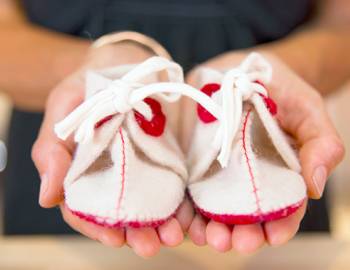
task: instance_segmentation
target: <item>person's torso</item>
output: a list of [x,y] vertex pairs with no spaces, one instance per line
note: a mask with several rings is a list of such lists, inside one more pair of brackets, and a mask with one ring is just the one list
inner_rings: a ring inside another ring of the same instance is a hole
[[138,31],[155,38],[167,48],[176,60],[187,69],[193,65],[225,51],[247,47],[281,38],[288,34],[306,19],[312,7],[312,0],[295,0],[291,1],[269,0],[249,0],[245,1],[237,0],[90,0],[22,0],[25,9],[28,17],[32,22],[53,30],[91,39],[95,39],[102,35],[110,32],[128,30]]
[[32,22],[53,30],[77,36],[93,39],[110,32],[128,30],[138,31],[155,38],[167,48],[176,60],[187,69],[196,64],[225,51],[230,50],[249,47],[258,44],[275,40],[285,36],[305,20],[312,6],[313,0],[295,0],[291,1],[269,0],[249,0],[245,1],[237,0],[98,0],[64,0],[22,0],[25,9],[28,17]]

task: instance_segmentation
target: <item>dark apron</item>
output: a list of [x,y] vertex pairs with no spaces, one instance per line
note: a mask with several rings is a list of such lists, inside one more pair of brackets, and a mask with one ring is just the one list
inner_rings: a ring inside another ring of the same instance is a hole
[[[131,30],[141,32],[154,38],[164,45],[172,55],[174,60],[178,62],[187,70],[197,64],[226,51],[249,47],[279,39],[285,36],[306,20],[312,8],[312,1],[300,0],[287,1],[273,0],[250,0],[245,1],[237,0],[117,0],[22,0],[24,8],[30,21],[49,29],[94,40],[100,36],[114,31]],[[10,234],[43,233],[66,233],[72,231],[63,222],[58,209],[43,210],[38,205],[39,178],[30,157],[31,147],[36,137],[43,115],[24,112],[14,109],[9,134],[9,155],[8,166],[5,178],[5,233]],[[304,229],[315,230],[328,230],[328,219],[324,200],[315,204],[311,203],[309,212],[303,223]]]

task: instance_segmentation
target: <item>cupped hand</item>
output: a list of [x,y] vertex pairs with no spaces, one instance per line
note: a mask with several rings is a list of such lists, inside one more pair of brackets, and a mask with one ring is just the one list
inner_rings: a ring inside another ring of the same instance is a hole
[[[302,168],[302,174],[305,180],[310,198],[317,199],[321,197],[328,177],[337,164],[341,161],[344,155],[344,147],[335,129],[328,116],[323,99],[320,94],[299,76],[290,69],[278,58],[272,54],[262,53],[270,62],[273,68],[273,77],[271,83],[267,85],[268,92],[278,105],[277,119],[284,130],[295,138],[299,148],[299,156]],[[262,224],[229,226],[212,221],[204,220],[198,213],[194,218],[189,230],[189,235],[193,242],[198,245],[208,244],[217,250],[222,252],[234,249],[241,252],[253,252],[266,243],[274,246],[283,244],[292,238],[298,230],[301,221],[305,213],[306,203],[295,213],[287,218]],[[245,53],[238,53],[234,52],[221,55],[200,65],[221,70],[236,66],[248,55]],[[187,82],[193,85],[196,80],[196,68],[187,76]]]
[[64,219],[73,229],[90,238],[101,242],[106,245],[116,247],[120,247],[126,244],[132,248],[137,254],[143,257],[149,257],[155,255],[159,250],[161,245],[168,246],[175,246],[181,243],[184,237],[184,233],[191,223],[193,216],[193,211],[189,201],[184,201],[175,217],[170,220],[156,229],[152,228],[145,228],[135,229],[131,228],[121,229],[115,229],[102,227],[85,221],[73,215],[66,208],[63,201],[63,181],[71,163],[75,145],[72,141],[63,141],[57,138],[54,132],[54,125],[64,118],[82,102],[84,97],[84,81],[83,77],[87,68],[102,68],[112,64],[114,65],[136,63],[140,62],[149,56],[147,52],[133,45],[121,44],[119,45],[113,45],[91,50],[86,62],[81,69],[66,79],[51,92],[46,105],[45,115],[38,138],[33,146],[32,155],[33,160],[39,172],[41,179],[39,202],[42,207],[49,208],[59,205]]

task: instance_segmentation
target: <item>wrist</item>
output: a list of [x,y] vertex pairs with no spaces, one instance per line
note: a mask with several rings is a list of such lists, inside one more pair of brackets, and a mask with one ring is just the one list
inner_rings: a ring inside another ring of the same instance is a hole
[[[276,55],[279,58],[307,82],[322,93],[325,93],[338,87],[347,79],[350,68],[350,61],[346,61],[347,47],[349,40],[340,29],[340,33],[335,29],[314,29],[312,30],[300,32],[290,37],[280,41],[259,47],[261,51]],[[340,61],[343,57],[345,61]]]
[[321,61],[319,53],[315,51],[315,49],[310,48],[312,43],[308,42],[307,38],[302,34],[301,36],[290,38],[274,43],[270,45],[262,46],[261,49],[262,52],[275,56],[281,60],[299,76],[313,86],[317,85],[317,82],[320,76],[320,65]]

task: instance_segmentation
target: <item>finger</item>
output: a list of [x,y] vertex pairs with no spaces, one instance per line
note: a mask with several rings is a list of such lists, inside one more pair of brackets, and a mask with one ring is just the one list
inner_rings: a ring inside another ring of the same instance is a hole
[[178,211],[177,210],[176,218],[178,221],[181,227],[183,232],[187,232],[191,224],[194,217],[194,210],[191,203],[188,199],[185,199],[183,203],[181,205]]
[[316,199],[321,197],[328,177],[337,164],[341,161],[344,155],[344,147],[329,117],[322,98],[316,91],[306,84],[302,82],[297,78],[292,77],[289,84],[296,89],[291,96],[289,87],[286,89],[279,87],[271,87],[269,92],[277,102],[280,106],[277,116],[283,128],[295,137],[300,147],[299,156],[301,162],[303,175],[308,188],[309,196]]
[[176,246],[182,243],[184,236],[180,223],[174,218],[172,218],[172,219],[158,227],[157,232],[158,230],[158,235],[160,240],[165,246],[172,247]]
[[203,246],[207,244],[206,237],[206,229],[207,223],[200,214],[196,214],[189,228],[188,233],[188,234],[190,238],[194,244],[199,246]]
[[323,193],[327,178],[338,163],[343,159],[344,153],[344,148],[342,143],[325,110],[326,109],[319,108],[306,111],[307,114],[297,127],[297,138],[301,146],[299,154],[302,167],[302,172],[308,188],[309,196],[312,198],[320,198]]
[[99,241],[105,245],[113,247],[120,247],[124,245],[125,241],[124,229],[118,229],[106,228],[83,220],[74,215],[62,204],[60,207],[61,209],[62,215],[66,223],[70,225],[75,231],[79,232],[89,238]]
[[133,249],[136,254],[142,257],[146,258],[151,257],[155,255],[159,252],[160,248],[160,241],[157,234],[156,230],[153,228],[142,228],[136,229],[132,228],[128,228],[126,231],[126,237],[128,245]]
[[248,225],[236,225],[234,228],[232,236],[232,245],[234,249],[241,253],[251,253],[255,251],[264,245],[265,239],[264,232],[262,226],[259,224],[252,224]]
[[213,221],[210,221],[207,226],[206,231],[206,236],[208,244],[216,250],[220,252],[226,252],[230,250],[232,246],[231,236],[232,234],[232,229],[230,229],[227,225]]
[[299,228],[302,219],[305,213],[307,202],[305,202],[295,213],[283,219],[278,220],[274,221],[268,222],[264,225],[265,236],[268,243],[273,246],[278,246],[283,244],[289,241],[297,232]]
[[306,182],[308,189],[309,197],[316,199],[320,198],[323,194],[327,179],[330,174],[335,167],[342,159],[344,155],[344,149],[341,142],[339,138],[331,134],[325,134],[313,139],[308,141],[301,147],[300,152],[300,159],[302,166],[302,173]]
[[[40,191],[39,202],[42,207],[51,207],[58,204],[62,200],[63,194],[62,186],[63,180],[70,165],[72,152],[74,147],[72,143],[60,141],[54,133],[54,125],[65,117],[70,112],[81,103],[83,96],[82,86],[71,83],[67,83],[62,85],[51,94],[48,100],[46,112],[38,138],[33,147],[32,152],[32,158],[37,168],[42,181]],[[60,103],[60,107],[56,105]]]
[[71,163],[72,158],[70,153],[66,149],[66,148],[59,144],[51,145],[51,149],[40,149],[40,145],[38,151],[38,155],[46,155],[48,159],[47,164],[47,170],[40,176],[41,180],[39,196],[39,204],[43,207],[47,208],[52,207],[60,203],[64,198],[63,184],[63,180],[69,167]]

